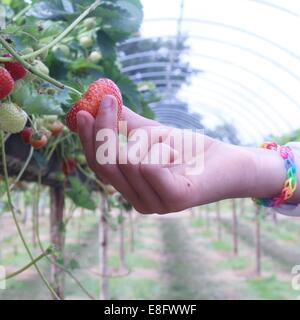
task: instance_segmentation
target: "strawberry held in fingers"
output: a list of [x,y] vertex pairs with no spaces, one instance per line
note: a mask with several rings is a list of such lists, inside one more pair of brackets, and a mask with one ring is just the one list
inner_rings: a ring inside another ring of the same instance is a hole
[[[16,81],[21,79],[26,76],[27,72],[27,71],[23,66],[22,64],[17,61],[13,61],[9,62],[4,62],[4,65],[7,71],[11,74],[12,78]],[[11,55],[9,54],[5,54],[4,57],[11,57]]]
[[95,119],[101,105],[102,99],[107,95],[112,95],[116,98],[117,102],[118,110],[118,120],[120,120],[122,111],[123,102],[121,93],[119,89],[116,84],[112,81],[108,79],[99,79],[91,84],[88,89],[83,95],[80,100],[77,101],[69,111],[66,118],[67,125],[72,132],[77,132],[77,113],[80,111],[84,111],[89,112]]
[[5,68],[1,67],[0,68],[0,100],[6,98],[12,91],[14,87],[14,81],[12,77],[8,71]]

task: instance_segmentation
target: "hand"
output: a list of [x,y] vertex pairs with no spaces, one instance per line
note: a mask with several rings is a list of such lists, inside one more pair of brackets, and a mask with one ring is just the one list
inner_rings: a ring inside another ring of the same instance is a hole
[[[115,144],[115,164],[99,164],[96,158],[98,148],[104,145],[105,141],[96,141],[97,132],[102,129],[111,129],[117,137],[117,103],[114,97],[106,96],[103,101],[95,120],[89,113],[83,111],[79,112],[77,118],[80,138],[90,167],[101,180],[112,185],[141,213],[165,213],[178,211],[198,205],[212,202],[227,198],[255,196],[265,196],[266,191],[258,186],[257,181],[261,178],[263,170],[258,162],[257,152],[265,154],[265,150],[250,149],[226,144],[206,136],[196,137],[200,133],[190,132],[190,139],[195,141],[197,137],[203,139],[203,147],[199,154],[193,154],[182,162],[177,164],[179,153],[175,144],[168,139],[172,135],[179,137],[183,130],[166,127],[157,122],[142,117],[125,107],[122,114],[122,121],[127,121],[128,133],[128,154],[116,152],[119,146]],[[187,174],[191,162],[202,155],[205,159],[204,170],[195,174]],[[164,157],[168,164],[147,163],[144,159],[158,159]],[[270,186],[269,194],[280,188],[282,175],[278,174],[278,185]],[[141,129],[147,133],[136,141],[131,141]],[[275,160],[276,166],[281,168],[282,164],[280,158]],[[138,161],[136,161],[137,148],[139,152]],[[133,157],[136,163],[132,163]],[[266,155],[270,158],[270,153]]]

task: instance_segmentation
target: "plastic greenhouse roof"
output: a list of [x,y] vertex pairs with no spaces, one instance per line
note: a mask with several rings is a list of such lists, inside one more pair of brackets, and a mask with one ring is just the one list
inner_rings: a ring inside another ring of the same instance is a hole
[[[162,116],[165,122],[182,127],[183,123],[187,126],[195,127],[195,122],[190,116],[194,113],[200,113],[206,128],[211,129],[225,122],[232,124],[237,129],[240,140],[245,144],[258,144],[270,135],[281,135],[300,128],[300,41],[298,41],[298,30],[300,30],[300,1],[296,0],[179,0],[143,0],[145,17],[141,32],[141,37],[131,38],[129,42],[139,42],[142,38],[154,39],[158,38],[171,39],[175,42],[178,34],[187,36],[186,44],[190,48],[183,54],[183,59],[189,63],[192,69],[201,71],[190,76],[188,81],[183,81],[179,74],[171,54],[167,55],[171,58],[164,63],[169,64],[169,73],[154,70],[160,67],[159,63],[148,64],[141,62],[125,66],[124,70],[128,72],[134,71],[133,79],[138,82],[142,80],[151,80],[158,85],[165,99],[161,105],[154,105],[159,120]],[[169,93],[170,88],[176,88],[176,100],[188,105],[189,113],[186,108],[176,115],[173,111]],[[145,57],[155,54],[154,50],[145,50],[125,59],[133,59],[138,56]],[[154,69],[149,72],[150,67]]]

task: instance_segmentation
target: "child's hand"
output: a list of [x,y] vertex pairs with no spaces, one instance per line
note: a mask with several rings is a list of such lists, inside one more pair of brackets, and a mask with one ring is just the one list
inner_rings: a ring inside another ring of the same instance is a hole
[[[96,159],[96,153],[99,147],[104,145],[105,141],[96,141],[96,133],[102,129],[111,129],[116,136],[117,120],[117,107],[115,98],[111,96],[106,96],[103,101],[96,120],[87,112],[79,112],[77,118],[80,137],[84,148],[88,163],[91,168],[101,180],[112,185],[141,213],[165,213],[179,211],[197,205],[233,197],[262,196],[260,189],[256,184],[261,173],[258,169],[256,150],[229,145],[191,131],[190,136],[191,141],[201,137],[204,145],[198,154],[191,155],[180,164],[175,164],[179,154],[176,146],[167,139],[172,134],[178,137],[184,131],[164,126],[157,122],[141,117],[124,106],[122,120],[127,122],[128,137],[134,135],[137,129],[143,129],[147,133],[136,142],[129,142],[128,146],[129,150],[127,159],[122,155],[122,163],[127,160],[126,164],[118,164],[118,152],[114,152],[114,159],[116,164],[99,164]],[[195,160],[195,156],[199,157],[204,156],[204,169],[192,175],[186,173],[191,161]],[[147,158],[157,159],[162,156],[168,160],[168,165],[144,163]],[[140,150],[140,155],[136,164],[131,164],[132,156],[136,150]],[[274,161],[279,163],[279,170],[283,168],[280,157]],[[279,181],[279,186],[272,188],[280,191],[281,185]],[[117,145],[114,151],[119,150]]]

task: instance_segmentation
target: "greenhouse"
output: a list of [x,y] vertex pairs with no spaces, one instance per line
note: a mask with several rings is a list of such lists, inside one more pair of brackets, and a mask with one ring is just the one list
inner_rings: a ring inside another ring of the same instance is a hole
[[[128,303],[135,300],[154,301],[147,315],[171,315],[178,312],[187,316],[200,315],[197,300],[299,300],[300,290],[300,43],[296,40],[300,26],[300,3],[296,0],[164,0],[1,0],[0,6],[0,300],[83,300],[128,301],[120,304],[105,304],[99,314],[110,315],[145,316],[137,305]],[[177,300],[192,301],[188,309],[174,311],[170,306]],[[161,309],[161,300],[171,300]]]

